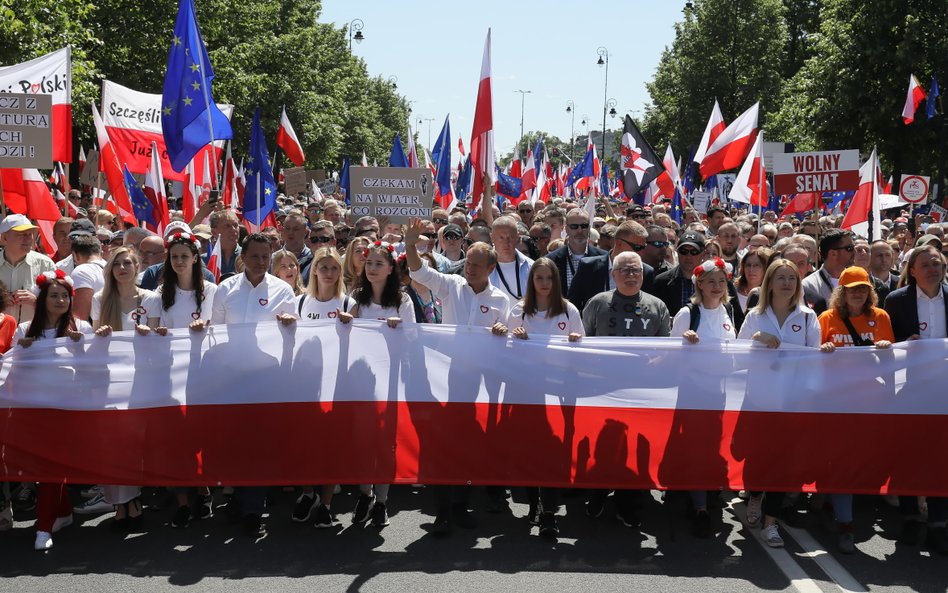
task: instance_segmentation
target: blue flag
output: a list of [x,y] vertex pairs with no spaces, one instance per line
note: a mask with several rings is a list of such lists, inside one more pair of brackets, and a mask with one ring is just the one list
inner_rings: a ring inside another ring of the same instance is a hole
[[458,175],[455,185],[455,194],[458,201],[464,203],[471,191],[472,171],[472,167],[470,159],[470,155],[467,155],[465,162]]
[[339,178],[339,182],[340,190],[344,192],[345,198],[345,202],[347,206],[351,205],[350,192],[350,160],[347,155],[344,159],[342,167],[342,171]]
[[437,142],[434,148],[437,152],[437,158],[432,153],[432,158],[436,168],[437,175],[435,181],[438,186],[439,194],[443,196],[450,195],[452,189],[451,180],[452,165],[451,156],[451,150],[450,125],[447,115]]
[[608,173],[608,167],[604,162],[602,165],[600,179],[600,192],[602,196],[609,196],[610,194],[609,180]]
[[402,167],[406,168],[409,167],[408,159],[400,139],[400,134],[396,134],[393,143],[392,149],[389,160],[389,167]]
[[936,98],[940,96],[940,92],[937,80],[937,78],[933,75],[930,89],[926,101],[926,114],[928,119],[933,118],[936,112],[936,107],[937,105]]
[[196,19],[192,0],[180,0],[164,81],[162,99],[162,131],[171,165],[175,171],[182,172],[199,150],[214,140],[232,139],[230,122],[217,106],[212,97],[211,86],[214,74]]
[[694,156],[697,148],[693,147],[690,151],[688,160],[681,178],[681,184],[687,194],[689,195],[695,190],[694,175]]
[[543,143],[542,136],[538,135],[533,152],[534,152],[534,162],[538,172],[543,163]]
[[497,193],[498,197],[502,196],[511,199],[518,199],[522,193],[522,179],[504,174],[500,168],[495,165],[497,177]]
[[245,171],[246,185],[243,206],[244,219],[259,227],[274,208],[276,202],[277,188],[272,171],[265,138],[260,123],[260,108],[256,107],[254,115],[250,144],[250,152]]
[[143,222],[153,225],[157,225],[154,208],[150,200],[149,201],[144,192],[133,176],[127,168],[127,165],[123,165],[124,183],[129,195],[134,214],[139,223]]
[[440,156],[442,151],[446,145],[445,142],[450,143],[450,136],[448,120],[449,116],[446,116],[445,122],[434,144],[431,148],[431,156],[432,162],[436,167],[440,162]]
[[683,200],[680,188],[676,186],[671,206],[670,214],[671,218],[677,223],[681,225],[682,221],[683,211],[684,207]]
[[589,147],[582,161],[575,166],[574,166],[567,179],[566,185],[570,187],[581,178],[593,176],[593,167],[592,148]]

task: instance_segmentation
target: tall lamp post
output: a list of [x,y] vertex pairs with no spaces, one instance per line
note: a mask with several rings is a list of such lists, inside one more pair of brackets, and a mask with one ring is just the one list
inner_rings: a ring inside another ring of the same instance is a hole
[[353,38],[357,43],[361,43],[365,38],[362,32],[365,23],[360,19],[356,18],[350,22],[349,33],[349,49],[351,54],[352,48],[352,44]]
[[521,134],[520,141],[522,144],[524,137],[524,119],[525,97],[526,94],[530,94],[533,92],[529,90],[517,90],[513,92],[520,93],[522,98],[521,111]]
[[599,47],[597,51],[599,58],[597,62],[598,66],[605,66],[604,93],[603,119],[601,149],[601,155],[600,157],[604,163],[606,157],[605,148],[606,119],[608,108],[608,82],[609,52],[605,47]]
[[430,152],[431,150],[431,122],[437,118],[419,118],[418,123],[419,127],[423,122],[428,122],[428,143],[427,147]]
[[397,90],[397,85],[398,77],[393,75],[394,76],[389,76],[387,80],[391,85],[393,89],[393,90]]
[[575,114],[575,105],[572,100],[568,100],[566,110],[566,112],[571,114],[571,131],[570,154],[570,162],[573,163],[574,154],[574,150],[575,138],[574,134]]

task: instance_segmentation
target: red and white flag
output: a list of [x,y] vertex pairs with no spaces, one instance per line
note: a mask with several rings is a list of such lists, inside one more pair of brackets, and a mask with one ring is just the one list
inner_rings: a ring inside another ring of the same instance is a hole
[[288,118],[284,105],[281,115],[279,129],[276,138],[276,143],[283,151],[290,160],[298,167],[302,167],[305,161],[304,152],[296,134]]
[[80,145],[78,156],[78,172],[80,176],[84,169],[87,159],[86,154],[82,145]]
[[926,99],[926,95],[925,91],[914,75],[910,75],[909,85],[905,102],[902,114],[902,118],[905,125],[909,125],[914,121],[916,110],[921,102]]
[[3,195],[6,207],[9,211],[25,215],[29,218],[34,220],[40,228],[41,239],[48,254],[56,253],[57,246],[53,236],[53,226],[62,214],[47,185],[37,169],[0,169],[2,179]]
[[660,202],[661,199],[673,200],[675,189],[678,185],[680,181],[678,167],[674,157],[673,151],[670,142],[667,146],[663,161],[665,169],[656,179],[651,182],[650,186],[654,203]]
[[491,67],[491,30],[488,29],[482,61],[472,132],[470,151],[471,157],[473,181],[471,198],[473,208],[477,207],[485,189],[484,184],[486,174],[488,185],[494,185],[496,181],[495,170],[494,137],[492,114]]
[[409,120],[407,127],[407,135],[406,142],[408,150],[407,149],[408,168],[418,168],[420,165],[416,149],[415,136],[414,132],[411,126],[411,121]]
[[465,155],[465,151],[463,141],[461,137],[458,138],[458,143],[459,153],[462,160]]
[[532,195],[532,190],[538,185],[537,168],[535,161],[533,150],[529,150],[526,165],[521,176],[522,186],[522,192],[519,198],[510,200],[515,204]]
[[229,205],[233,202],[236,191],[236,179],[238,172],[231,151],[232,141],[228,141],[224,165],[222,189],[222,204]]
[[71,48],[69,46],[35,59],[15,65],[0,67],[0,88],[7,92],[15,93],[52,95],[52,160],[68,163],[72,163],[72,120],[71,83],[72,79],[71,60]]
[[157,145],[153,141],[152,146],[152,163],[145,176],[143,191],[155,212],[156,225],[147,224],[149,229],[161,235],[169,222],[169,216],[166,192],[162,171],[162,166]]
[[879,180],[882,179],[875,146],[869,158],[860,169],[860,184],[841,223],[840,228],[851,231],[857,235],[868,237],[870,216],[872,217],[872,237],[868,238],[872,241],[881,238],[879,199]]
[[109,188],[117,209],[116,215],[123,220],[132,224],[138,224],[135,216],[124,180],[124,175],[116,153],[112,144],[108,133],[99,114],[99,111],[93,102],[92,109],[94,122],[99,148],[99,170],[105,173]]
[[726,129],[726,125],[720,110],[717,98],[715,102],[705,130],[694,157],[694,161],[700,165],[706,155],[708,150],[712,145],[720,134]]
[[362,167],[368,167],[367,157],[365,152],[363,150],[362,158],[360,162]]
[[192,159],[185,169],[185,175],[181,203],[182,215],[186,223],[190,223],[195,217],[197,209],[197,200],[198,194],[195,187],[194,162]]
[[219,238],[218,240],[213,242],[213,247],[208,258],[207,264],[207,268],[213,275],[215,279],[215,283],[219,283],[221,275],[221,264],[222,258]]
[[752,148],[744,162],[731,189],[728,199],[732,201],[737,201],[750,204],[755,207],[766,207],[768,203],[768,191],[764,165],[762,148],[763,142],[763,133],[759,132]]
[[750,151],[755,139],[758,121],[759,103],[755,104],[736,119],[720,133],[708,149],[700,164],[700,172],[703,178],[707,178],[711,175],[740,166]]
[[519,141],[515,146],[510,164],[508,163],[506,174],[518,178],[522,178],[523,174],[523,167],[519,150]]
[[200,184],[200,196],[198,200],[198,207],[202,206],[209,198],[211,190],[214,188],[215,184],[210,172],[209,155],[205,152],[204,159],[203,175]]

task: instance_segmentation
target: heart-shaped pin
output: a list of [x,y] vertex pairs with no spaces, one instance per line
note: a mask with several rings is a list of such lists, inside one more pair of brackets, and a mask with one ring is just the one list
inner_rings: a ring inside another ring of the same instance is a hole
[[480,308],[481,312],[486,314],[487,313],[489,312],[490,308],[487,306],[481,305]]
[[794,332],[799,332],[802,328],[801,326],[797,324],[793,324],[791,327]]
[[726,331],[730,331],[731,329],[731,328],[730,324],[725,323],[724,325],[723,323],[723,327]]
[[200,318],[200,313],[199,313],[195,311],[195,312],[192,313],[191,316],[193,320],[199,320]]
[[328,313],[327,317],[330,318],[336,318],[338,314],[336,311],[332,311]]
[[560,322],[559,321],[558,326],[560,330],[565,330],[567,326],[566,322]]
[[258,302],[261,306],[265,306],[269,303],[268,299],[264,298],[260,298],[258,301]]
[[868,324],[869,327],[873,327],[875,326],[875,322],[873,321],[869,321]]
[[923,331],[927,330],[928,325],[927,322],[923,322],[919,323],[919,328],[922,332]]

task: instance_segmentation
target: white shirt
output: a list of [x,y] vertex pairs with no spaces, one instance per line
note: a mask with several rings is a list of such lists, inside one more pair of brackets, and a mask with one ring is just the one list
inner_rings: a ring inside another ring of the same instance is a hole
[[350,296],[344,296],[340,298],[333,298],[324,302],[318,300],[304,293],[297,297],[294,312],[298,318],[311,320],[326,319],[335,319],[337,316],[337,311],[350,312],[356,304]]
[[368,305],[359,305],[358,317],[364,319],[369,319],[386,320],[391,317],[398,317],[404,322],[416,322],[414,308],[410,298],[406,293],[400,292],[401,301],[398,307],[384,307],[370,302]]
[[503,291],[510,299],[512,303],[524,297],[530,270],[534,261],[516,251],[514,262],[498,263],[489,278],[491,284],[499,290]]
[[[19,323],[12,339],[12,344],[14,348],[23,348],[18,345],[19,340],[25,338],[31,322]],[[76,319],[77,331],[83,334],[90,334],[93,332],[92,327],[88,322]],[[57,331],[54,327],[54,329],[44,329],[41,336],[36,339],[55,339]]]
[[[138,324],[147,325],[148,318],[156,318],[160,316],[161,303],[160,299],[156,293],[152,291],[138,288],[139,294],[137,307],[122,315],[122,328],[113,327],[113,331],[125,331],[134,329]],[[94,293],[90,315],[94,325],[101,319],[102,292]]]
[[443,274],[423,265],[418,271],[411,272],[412,278],[429,288],[442,302],[442,318],[444,324],[490,327],[499,322],[506,324],[510,309],[510,303],[506,295],[488,282],[487,288],[476,294],[463,276]]
[[66,274],[71,274],[71,273],[75,267],[74,259],[73,255],[70,255],[55,264],[55,268],[63,270]]
[[943,293],[939,284],[936,297],[930,298],[916,285],[917,297],[917,309],[919,324],[919,337],[923,339],[948,337],[946,333],[945,303]]
[[750,340],[753,336],[758,331],[776,336],[782,344],[788,344],[811,347],[819,347],[821,340],[821,329],[818,321],[818,317],[812,309],[799,304],[788,316],[781,327],[772,309],[768,307],[764,314],[760,314],[756,307],[748,311],[737,338]]
[[101,292],[104,287],[104,280],[103,271],[106,262],[103,260],[95,260],[97,261],[81,264],[75,267],[70,275],[73,280],[75,289],[87,288],[92,289],[93,293]]
[[275,276],[267,273],[257,286],[253,286],[246,278],[246,273],[241,273],[224,281],[219,285],[214,300],[211,319],[216,324],[249,323],[263,321],[276,321],[276,316],[283,313],[294,315],[296,311],[294,307],[296,297],[289,284]]
[[[723,304],[714,309],[708,309],[700,304],[700,315],[699,324],[696,332],[702,339],[733,340],[737,336],[731,320]],[[683,306],[674,317],[670,335],[674,337],[683,335],[690,328],[691,316],[688,306]]]
[[[161,308],[159,319],[159,326],[170,328],[184,328],[189,326],[192,321],[199,320],[210,320],[213,309],[213,305],[218,286],[205,280],[203,286],[203,300],[199,312],[196,304],[195,291],[176,288],[174,303],[168,310]],[[162,286],[159,287],[156,293],[160,298],[163,293]]]
[[534,315],[525,315],[523,311],[523,301],[519,301],[513,308],[510,313],[508,326],[511,330],[518,327],[524,327],[529,336],[534,334],[553,335],[568,335],[572,333],[577,333],[584,336],[585,330],[579,310],[570,302],[566,300],[566,312],[548,319],[546,311],[539,311]]

